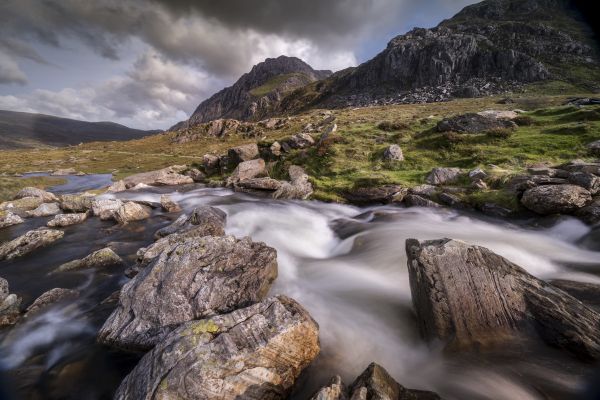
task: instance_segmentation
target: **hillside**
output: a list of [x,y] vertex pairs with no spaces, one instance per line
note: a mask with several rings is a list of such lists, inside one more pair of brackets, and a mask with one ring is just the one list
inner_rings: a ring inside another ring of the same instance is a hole
[[133,129],[113,122],[89,122],[57,117],[48,115],[0,110],[0,149],[34,148],[42,146],[58,146],[75,145],[83,142],[100,141],[127,140],[136,139],[156,133],[158,131],[148,131]]

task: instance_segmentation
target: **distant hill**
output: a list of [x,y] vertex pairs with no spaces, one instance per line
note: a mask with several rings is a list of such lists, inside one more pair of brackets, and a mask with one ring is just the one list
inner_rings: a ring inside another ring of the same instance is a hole
[[120,124],[109,122],[89,122],[57,117],[48,115],[0,110],[0,149],[9,149],[28,148],[44,146],[60,146],[75,145],[83,142],[125,140],[136,139],[160,132],[158,131],[147,131],[129,128]]

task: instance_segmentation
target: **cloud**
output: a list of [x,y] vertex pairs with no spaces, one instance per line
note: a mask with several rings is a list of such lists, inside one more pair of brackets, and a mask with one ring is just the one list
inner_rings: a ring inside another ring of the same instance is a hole
[[19,84],[23,85],[27,83],[27,78],[24,72],[20,68],[18,64],[10,55],[5,52],[0,47],[0,84]]

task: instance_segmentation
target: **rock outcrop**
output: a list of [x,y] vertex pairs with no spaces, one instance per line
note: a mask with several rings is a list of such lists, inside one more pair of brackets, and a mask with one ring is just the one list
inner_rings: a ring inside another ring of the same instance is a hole
[[284,399],[289,393],[297,377],[319,353],[318,325],[297,302],[284,296],[277,296],[248,307],[208,319],[186,322],[164,338],[155,348],[143,357],[139,363],[123,381],[115,394],[115,399],[141,399],[154,400],[170,398],[195,399],[221,399],[225,400],[246,399],[260,400],[265,399]]
[[69,301],[74,300],[79,297],[79,291],[77,290],[61,288],[55,288],[45,292],[41,295],[28,307],[24,316],[26,318],[32,317],[37,314],[44,309],[57,303],[65,302]]
[[543,215],[559,213],[571,213],[589,204],[592,200],[590,192],[579,186],[562,184],[564,185],[549,185],[539,186],[526,190],[521,199],[521,203],[530,210]]
[[59,230],[43,228],[29,231],[11,241],[0,244],[0,260],[8,260],[25,255],[37,249],[50,244],[60,239],[64,236],[64,232]]
[[120,266],[124,265],[124,261],[110,248],[107,247],[96,251],[81,259],[73,260],[58,267],[54,272],[61,272],[91,268],[102,268],[110,266]]
[[53,219],[47,222],[47,227],[64,227],[81,223],[85,221],[89,215],[86,211],[82,213],[60,214],[56,215]]
[[478,113],[471,113],[456,116],[442,120],[437,125],[437,130],[440,132],[448,132],[450,131],[462,133],[480,133],[497,129],[512,129],[516,128],[516,124],[509,119],[505,118],[498,118],[489,115]]
[[253,242],[248,238],[238,240],[231,236],[220,237],[206,236],[185,238],[166,249],[152,262],[122,288],[118,306],[99,331],[98,340],[103,343],[126,349],[141,350],[150,349],[181,323],[231,311],[258,301],[265,297],[277,274],[276,251],[263,243]]
[[20,306],[22,299],[15,294],[10,294],[9,289],[9,285],[5,278],[0,277],[0,327],[15,324],[20,316]]

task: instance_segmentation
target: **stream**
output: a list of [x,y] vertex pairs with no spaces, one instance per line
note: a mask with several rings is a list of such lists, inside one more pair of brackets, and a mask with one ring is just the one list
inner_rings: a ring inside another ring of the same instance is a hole
[[[596,373],[594,365],[582,363],[567,354],[543,345],[454,355],[444,353],[439,346],[426,344],[419,336],[412,308],[404,245],[406,238],[433,239],[448,237],[484,246],[514,262],[541,279],[564,279],[600,283],[600,235],[577,220],[568,217],[533,221],[506,222],[448,210],[381,206],[365,208],[311,201],[277,201],[233,192],[227,189],[195,186],[183,188],[165,187],[108,194],[102,196],[158,202],[161,194],[168,193],[188,213],[201,204],[215,206],[227,213],[226,234],[251,237],[277,249],[279,274],[270,294],[287,294],[308,309],[320,326],[321,354],[301,377],[293,399],[306,399],[333,375],[338,374],[349,384],[373,361],[383,365],[400,384],[410,388],[434,390],[447,399],[523,399],[578,398]],[[154,210],[152,218],[119,227],[113,222],[90,218],[82,224],[65,228],[65,237],[49,246],[17,259],[0,262],[0,275],[9,281],[11,292],[21,296],[25,307],[46,290],[58,287],[79,289],[83,296],[67,306],[52,307],[21,324],[0,332],[0,365],[3,370],[4,397],[11,399],[109,399],[123,378],[139,360],[139,356],[112,350],[95,343],[95,334],[115,305],[106,299],[127,281],[121,268],[78,271],[50,274],[57,266],[109,245],[129,263],[134,263],[136,250],[151,243],[156,230],[171,223],[178,215]],[[106,186],[104,176],[89,175],[69,178],[68,184],[50,189],[56,193],[75,192]],[[10,240],[31,229],[44,225],[49,218],[31,218],[22,224],[0,230],[0,241]]]

